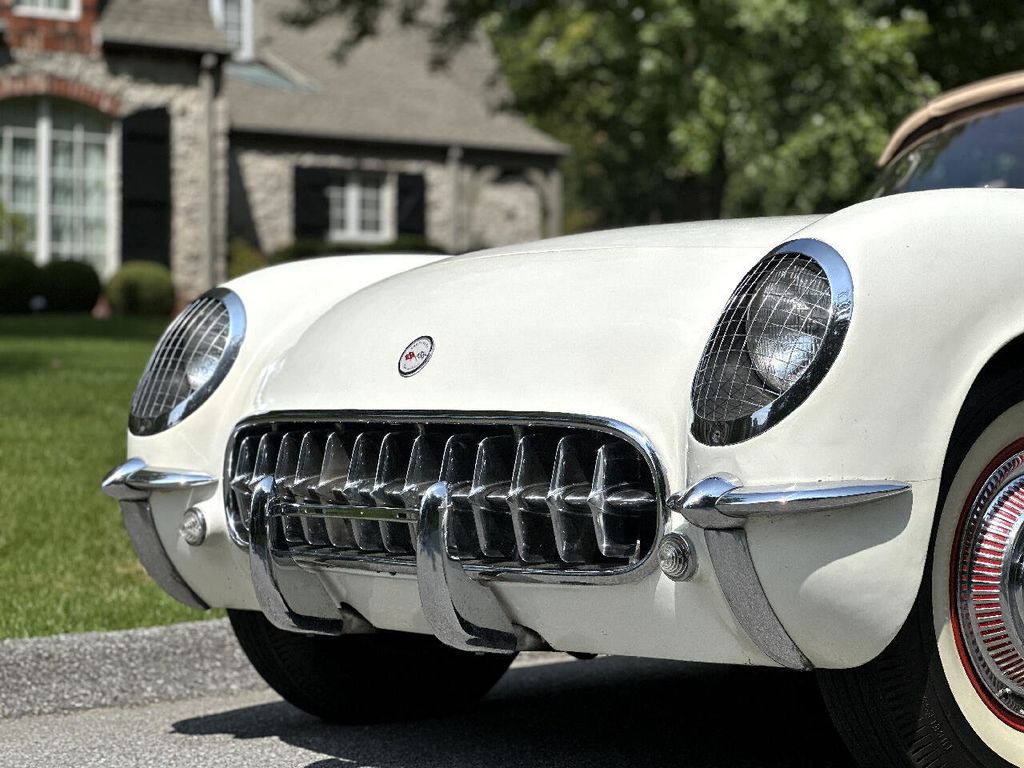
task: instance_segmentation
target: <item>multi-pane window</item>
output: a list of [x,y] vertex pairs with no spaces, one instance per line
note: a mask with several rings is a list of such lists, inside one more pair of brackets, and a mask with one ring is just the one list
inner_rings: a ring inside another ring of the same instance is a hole
[[24,246],[31,250],[35,247],[38,194],[37,190],[38,170],[37,145],[37,132],[38,112],[36,102],[29,100],[16,99],[0,103],[0,196],[5,210],[3,239],[5,247]]
[[108,118],[85,107],[55,99],[14,99],[0,102],[0,194],[6,213],[4,239],[6,245],[23,244],[41,264],[53,260],[82,260],[91,262],[103,274],[110,265],[109,185],[111,156],[111,126]]
[[387,175],[379,173],[360,173],[353,172],[344,175],[344,183],[328,186],[325,191],[328,201],[328,238],[332,241],[367,240],[389,240],[394,238],[391,211],[393,207],[393,186]]
[[236,58],[247,59],[251,58],[253,54],[253,0],[210,0],[210,8],[214,21],[222,32],[235,53]]
[[85,259],[98,264],[105,256],[107,244],[107,127],[102,117],[87,110],[68,105],[52,114],[51,158],[50,253],[54,260]]
[[76,18],[80,15],[81,5],[80,0],[16,0],[14,7],[16,14],[31,15],[47,17]]

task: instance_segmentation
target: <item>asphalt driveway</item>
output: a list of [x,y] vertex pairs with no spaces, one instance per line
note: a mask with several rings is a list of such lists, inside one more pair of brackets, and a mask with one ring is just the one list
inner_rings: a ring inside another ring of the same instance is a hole
[[727,668],[671,662],[612,658],[514,667],[484,701],[465,713],[446,713],[414,722],[352,727],[328,726],[288,705],[264,689],[224,697],[193,698],[175,702],[0,720],[0,766],[244,766],[248,768],[265,765],[328,768],[404,766],[423,768],[483,767],[492,768],[671,766],[678,768],[724,768],[790,766],[853,767],[827,718],[812,677],[782,671]]

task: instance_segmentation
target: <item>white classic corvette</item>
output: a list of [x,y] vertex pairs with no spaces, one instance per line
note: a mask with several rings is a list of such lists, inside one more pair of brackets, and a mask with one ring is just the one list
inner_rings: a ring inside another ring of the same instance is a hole
[[[190,607],[227,607],[239,641],[260,673],[289,701],[328,720],[353,720],[448,707],[480,696],[499,678],[516,652],[544,649],[815,670],[839,728],[865,766],[1024,766],[1024,290],[1024,190],[964,188],[886,195],[829,215],[668,225],[574,236],[450,258],[406,255],[327,258],[274,267],[233,281],[191,304],[162,337],[132,399],[127,462],[106,478],[143,565],[167,592]],[[978,110],[987,93],[941,118],[921,112],[889,153],[883,193],[946,186],[968,156],[977,176],[956,186],[1024,186],[1004,177],[1024,173],[1024,131],[1016,134],[1016,160],[988,177],[977,131],[1024,115],[1021,105]]]

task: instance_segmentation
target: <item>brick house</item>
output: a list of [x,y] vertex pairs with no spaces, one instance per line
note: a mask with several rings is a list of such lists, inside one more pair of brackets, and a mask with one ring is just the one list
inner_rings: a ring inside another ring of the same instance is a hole
[[443,70],[430,67],[431,47],[423,29],[386,23],[378,36],[361,44],[340,64],[331,55],[344,30],[329,22],[301,31],[280,21],[290,0],[0,0],[0,27],[4,42],[0,64],[0,200],[29,224],[29,246],[39,263],[57,259],[88,259],[107,277],[125,260],[146,259],[167,263],[182,294],[193,295],[225,277],[227,242],[236,236],[267,252],[299,240],[385,244],[406,235],[455,252],[558,233],[561,217],[561,178],[556,165],[565,148],[495,103],[502,93],[492,53],[482,41],[468,46]]

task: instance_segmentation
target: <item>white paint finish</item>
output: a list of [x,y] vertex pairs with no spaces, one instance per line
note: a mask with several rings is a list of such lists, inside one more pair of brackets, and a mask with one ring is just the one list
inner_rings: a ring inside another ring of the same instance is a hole
[[[295,265],[236,282],[252,318],[249,340],[233,373],[206,407],[164,435],[131,442],[131,453],[157,464],[219,473],[231,427],[245,416],[264,411],[349,409],[568,412],[615,418],[645,433],[663,461],[670,493],[714,472],[732,472],[748,484],[826,480],[895,480],[913,483],[912,509],[888,502],[848,512],[751,523],[749,541],[765,589],[787,629],[816,664],[837,667],[863,662],[881,651],[899,628],[917,591],[932,522],[939,475],[953,421],[973,378],[992,353],[1024,330],[1022,303],[1006,290],[1007,276],[1019,275],[1024,249],[1019,233],[1024,191],[963,190],[912,194],[865,203],[826,218],[808,217],[674,225],[563,238],[445,260],[369,286],[346,298],[327,289],[336,282],[373,283],[366,275],[379,257]],[[744,273],[768,250],[797,235],[825,240],[847,258],[856,288],[853,322],[842,353],[821,386],[789,417],[756,439],[726,448],[703,447],[689,437],[689,390],[699,356],[727,298]],[[701,574],[695,584],[665,585],[656,577],[631,587],[582,589],[501,585],[496,588],[512,613],[566,649],[768,664],[735,625],[703,553]],[[437,343],[430,365],[406,380],[396,373],[397,357],[409,342],[425,334]],[[252,607],[250,595],[210,581],[199,592],[216,604]],[[204,546],[181,561],[186,579],[209,572],[191,561],[207,557]],[[212,507],[208,516],[223,528],[223,517]]]

